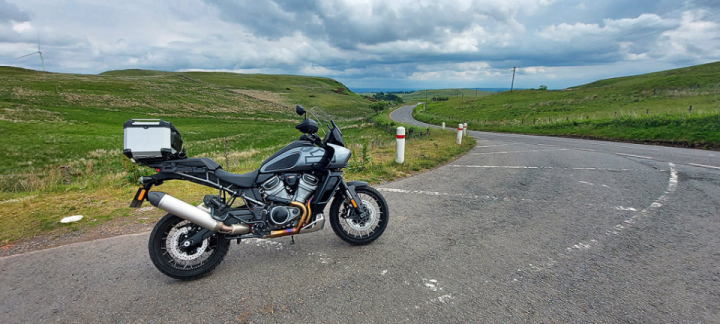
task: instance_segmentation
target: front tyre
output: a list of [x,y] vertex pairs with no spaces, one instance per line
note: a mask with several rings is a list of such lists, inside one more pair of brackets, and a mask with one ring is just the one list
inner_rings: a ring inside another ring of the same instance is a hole
[[370,186],[355,187],[355,191],[365,208],[367,213],[361,214],[356,214],[351,204],[350,199],[341,194],[336,195],[331,206],[330,213],[330,222],[333,230],[338,237],[347,242],[354,245],[365,245],[371,243],[382,235],[387,226],[389,218],[389,211],[387,203],[383,196],[379,192]]
[[151,260],[157,269],[169,277],[182,280],[193,280],[205,276],[221,263],[229,249],[229,241],[225,240],[225,235],[221,233],[215,233],[200,244],[190,248],[185,248],[179,243],[196,232],[200,227],[175,215],[167,214],[156,225],[151,233],[148,246]]

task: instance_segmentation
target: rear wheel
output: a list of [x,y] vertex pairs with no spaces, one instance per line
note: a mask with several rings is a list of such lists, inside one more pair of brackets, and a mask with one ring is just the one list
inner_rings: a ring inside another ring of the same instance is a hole
[[205,276],[221,263],[229,249],[229,241],[225,240],[224,234],[216,233],[206,239],[198,245],[188,248],[181,246],[183,240],[202,228],[175,215],[168,214],[156,224],[151,234],[148,247],[151,260],[158,270],[170,277],[182,280],[193,280]]
[[333,230],[339,238],[353,245],[363,245],[371,243],[382,235],[387,226],[389,218],[389,211],[387,203],[382,195],[376,190],[368,186],[354,188],[355,192],[367,211],[362,214],[356,214],[349,199],[340,194],[337,195],[333,201],[330,211],[330,222]]

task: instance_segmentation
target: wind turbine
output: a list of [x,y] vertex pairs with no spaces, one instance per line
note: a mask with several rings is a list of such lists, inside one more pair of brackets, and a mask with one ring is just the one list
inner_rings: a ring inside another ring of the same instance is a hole
[[40,55],[41,60],[43,67],[43,71],[46,72],[44,61],[43,53],[40,48],[40,43],[39,34],[38,37],[38,51],[16,58],[17,59],[23,58],[31,55],[38,54]]

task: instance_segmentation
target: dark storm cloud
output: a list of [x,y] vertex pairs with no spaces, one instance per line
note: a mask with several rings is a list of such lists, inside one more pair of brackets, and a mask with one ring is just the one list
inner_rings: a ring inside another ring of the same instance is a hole
[[9,3],[5,0],[0,0],[0,23],[12,21],[20,22],[29,21],[30,19],[29,14],[23,11],[17,6],[11,3]]
[[246,27],[259,36],[273,38],[290,35],[299,32],[309,37],[323,39],[338,47],[345,49],[356,48],[358,44],[370,45],[401,40],[426,39],[436,41],[445,31],[460,32],[467,29],[471,24],[481,22],[487,25],[506,24],[512,21],[514,8],[505,9],[501,6],[486,6],[476,2],[461,8],[456,7],[454,2],[410,3],[400,8],[392,5],[398,2],[381,2],[356,4],[342,1],[314,2],[310,1],[252,0],[205,0],[219,8],[223,19]]
[[361,0],[282,1],[278,0],[159,0],[151,2],[136,0],[92,2],[33,0],[0,0],[0,64],[20,64],[35,68],[39,66],[34,60],[16,61],[10,59],[33,51],[40,34],[49,71],[96,73],[111,69],[140,68],[171,70],[201,69],[259,73],[282,73],[329,76],[354,85],[382,82],[417,84],[491,84],[505,79],[512,66],[519,66],[520,83],[553,85],[550,79],[566,86],[584,80],[703,63],[720,59],[720,26],[711,15],[720,12],[720,2],[713,0],[574,1],[570,0]]

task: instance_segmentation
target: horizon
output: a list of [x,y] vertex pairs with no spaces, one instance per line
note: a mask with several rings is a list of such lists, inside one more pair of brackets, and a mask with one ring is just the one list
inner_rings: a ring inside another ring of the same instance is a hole
[[720,61],[720,43],[706,41],[720,37],[720,3],[694,0],[640,0],[630,3],[619,0],[596,2],[553,0],[514,0],[501,3],[487,0],[370,1],[332,0],[295,3],[276,0],[202,0],[145,2],[136,0],[89,3],[73,0],[60,3],[47,0],[0,0],[0,64],[43,70],[38,51],[42,51],[48,72],[95,74],[110,70],[143,69],[177,72],[196,71],[304,75],[334,78],[350,88],[434,89],[443,88],[510,88],[512,68],[516,67],[515,88],[536,88],[544,84],[550,89],[562,89],[604,79],[642,74]]

